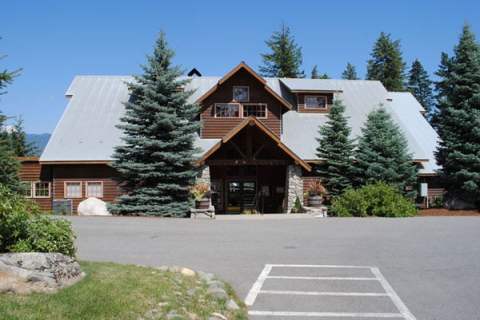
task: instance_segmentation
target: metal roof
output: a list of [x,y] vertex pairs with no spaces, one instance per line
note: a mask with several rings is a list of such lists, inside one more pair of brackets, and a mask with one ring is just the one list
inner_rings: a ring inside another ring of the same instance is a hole
[[[110,161],[114,146],[121,144],[121,131],[115,127],[124,113],[124,103],[130,97],[126,83],[134,80],[129,76],[76,76],[66,93],[69,102],[39,161]],[[305,79],[265,78],[269,87],[288,101],[295,101],[291,91],[334,91],[336,98],[341,99],[346,106],[346,114],[349,118],[349,123],[352,128],[352,137],[358,136],[361,128],[369,112],[383,104],[407,136],[410,151],[415,159],[426,159],[422,173],[432,173],[437,168],[433,154],[438,138],[435,132],[421,114],[422,107],[410,93],[400,93],[388,92],[379,81],[355,80]],[[284,113],[282,120],[283,130],[281,140],[303,160],[316,160],[315,149],[317,145],[318,129],[327,119],[326,114],[299,113],[293,110]],[[184,89],[194,91],[189,100],[193,102],[218,83],[219,77],[192,77]],[[197,136],[196,145],[206,152],[220,139],[201,139]]]

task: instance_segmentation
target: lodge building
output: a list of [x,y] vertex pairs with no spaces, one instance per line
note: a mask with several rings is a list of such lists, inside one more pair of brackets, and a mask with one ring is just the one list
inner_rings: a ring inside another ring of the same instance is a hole
[[[189,101],[198,103],[201,108],[199,116],[201,127],[195,142],[202,152],[198,154],[198,165],[202,167],[199,178],[210,184],[213,194],[212,200],[217,213],[238,213],[251,209],[261,212],[289,212],[297,196],[303,202],[304,193],[312,182],[320,179],[311,168],[321,161],[315,154],[319,126],[325,123],[332,103],[339,98],[345,105],[353,137],[358,136],[369,112],[380,106],[384,107],[400,127],[408,141],[409,150],[418,166],[419,181],[428,183],[428,193],[431,197],[443,191],[436,185],[436,165],[434,153],[438,140],[437,134],[423,116],[424,109],[409,92],[389,92],[379,81],[357,80],[263,78],[243,62],[221,77],[201,76],[197,70],[185,76],[191,80],[184,89],[194,91]],[[68,104],[40,158],[22,158],[21,179],[31,188],[27,196],[33,198],[43,210],[76,214],[78,203],[89,197],[96,197],[111,203],[122,191],[118,184],[116,171],[110,166],[114,147],[121,144],[121,131],[116,127],[125,111],[124,104],[130,97],[126,83],[134,80],[128,76],[76,76],[66,92]]]

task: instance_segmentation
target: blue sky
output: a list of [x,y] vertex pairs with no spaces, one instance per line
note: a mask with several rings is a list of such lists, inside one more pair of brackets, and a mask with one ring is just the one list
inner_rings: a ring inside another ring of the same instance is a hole
[[339,77],[348,60],[356,66],[359,73],[363,77],[373,43],[381,31],[390,32],[395,39],[400,39],[407,64],[418,57],[430,73],[436,71],[442,51],[451,52],[464,22],[468,22],[480,38],[480,1],[415,1],[361,0],[341,1],[285,0],[265,1],[198,1],[110,0],[98,1],[3,0],[0,5],[0,54],[8,54],[7,58],[0,61],[0,69],[23,68],[23,72],[8,89],[8,94],[0,97],[0,110],[10,116],[20,115],[24,117],[27,132],[34,133],[52,132],[66,105],[64,93],[75,74],[132,74],[140,72],[139,64],[144,63],[146,54],[150,52],[158,31],[162,29],[166,32],[171,46],[176,52],[175,62],[188,69],[195,66],[205,75],[221,75],[243,60],[256,69],[261,62],[260,53],[267,51],[264,41],[284,22],[291,27],[297,41],[303,49],[305,71],[308,75],[313,65],[317,64],[320,72],[326,72],[332,77]]

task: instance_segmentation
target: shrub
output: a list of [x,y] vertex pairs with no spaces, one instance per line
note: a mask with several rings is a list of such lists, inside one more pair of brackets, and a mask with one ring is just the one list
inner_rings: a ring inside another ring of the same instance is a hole
[[416,214],[416,209],[413,203],[402,195],[396,188],[383,182],[367,185],[358,189],[347,189],[341,196],[334,198],[331,210],[334,215],[341,216],[358,216],[363,217],[368,216],[399,217],[412,216]]
[[46,216],[40,215],[40,210],[34,203],[20,195],[13,192],[4,186],[0,184],[0,252],[28,252],[32,251],[41,252],[59,252],[71,256],[75,255],[74,241],[75,237],[68,221],[53,218]]

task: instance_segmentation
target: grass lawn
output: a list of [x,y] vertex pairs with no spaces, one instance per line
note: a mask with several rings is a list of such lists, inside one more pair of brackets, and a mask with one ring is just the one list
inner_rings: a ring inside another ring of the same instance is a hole
[[229,319],[247,319],[245,308],[234,295],[233,290],[227,286],[227,291],[242,308],[236,311],[226,311],[225,301],[219,300],[206,293],[208,285],[197,277],[187,277],[178,273],[161,271],[156,269],[129,265],[121,265],[112,263],[80,262],[82,268],[87,275],[82,281],[55,294],[34,294],[26,296],[19,296],[11,294],[0,294],[0,319],[5,320],[17,320],[42,319],[56,320],[65,319],[72,320],[83,319],[87,320],[100,319],[164,319],[171,310],[175,310],[186,319],[207,319],[214,312],[218,312],[224,315]]

